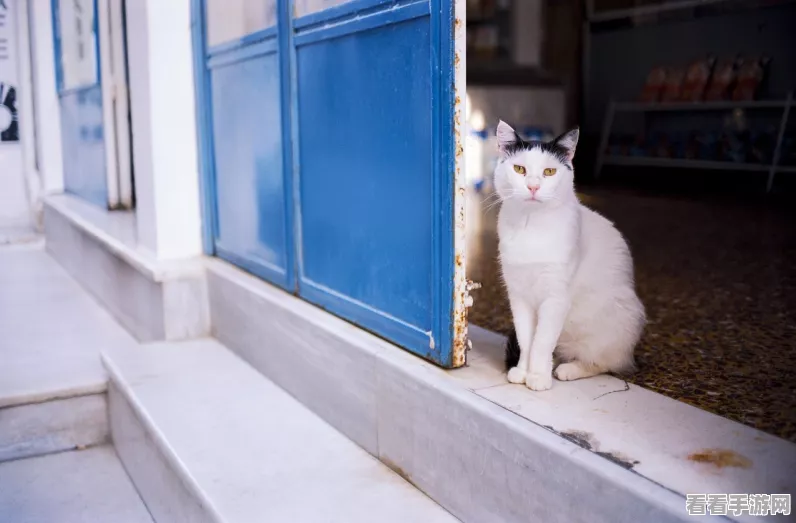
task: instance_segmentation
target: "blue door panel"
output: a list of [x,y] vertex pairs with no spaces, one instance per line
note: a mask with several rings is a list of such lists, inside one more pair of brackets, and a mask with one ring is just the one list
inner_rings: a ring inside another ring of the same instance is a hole
[[192,0],[202,172],[207,250],[326,309],[443,366],[452,366],[453,272],[453,105],[452,0],[327,0],[307,2],[277,1],[277,24],[208,48],[206,0]]
[[217,206],[215,247],[218,254],[257,274],[283,286],[288,286],[288,246],[286,242],[286,217],[282,151],[279,60],[274,51],[253,57],[221,64],[210,69],[212,112],[212,137],[214,146],[216,198]]
[[108,202],[105,150],[104,142],[102,96],[100,85],[62,93],[60,98],[61,112],[61,125],[64,155],[64,182],[65,190],[101,207],[106,207]]
[[300,287],[302,295],[390,337],[399,339],[426,353],[432,328],[432,157],[432,121],[429,17],[423,17],[302,45],[296,51],[297,68],[302,272]]

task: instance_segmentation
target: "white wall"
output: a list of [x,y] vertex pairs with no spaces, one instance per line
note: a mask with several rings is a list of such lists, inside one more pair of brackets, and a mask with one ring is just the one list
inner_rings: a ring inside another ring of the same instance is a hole
[[172,259],[201,255],[202,246],[192,45],[189,0],[133,0],[127,2],[128,59],[137,206],[136,210],[139,247],[152,252],[160,259]]
[[495,87],[482,87],[474,86],[467,88],[467,94],[472,104],[468,109],[471,114],[480,111],[483,116],[485,126],[492,128],[496,126],[497,122],[501,119],[519,128],[523,126],[535,126],[549,129],[556,134],[563,132],[566,122],[566,101],[564,88]]
[[[32,222],[25,181],[25,165],[23,153],[22,134],[20,131],[20,141],[10,142],[0,142],[0,228],[29,226]],[[22,99],[30,96],[30,92],[23,84],[20,73],[20,61],[25,58],[21,55],[18,21],[22,0],[6,0],[4,8],[0,7],[5,16],[0,23],[0,35],[8,41],[8,53],[0,53],[0,81],[6,91],[13,87],[16,91],[16,109],[21,113]],[[33,123],[21,119],[23,114],[18,114],[19,128]]]

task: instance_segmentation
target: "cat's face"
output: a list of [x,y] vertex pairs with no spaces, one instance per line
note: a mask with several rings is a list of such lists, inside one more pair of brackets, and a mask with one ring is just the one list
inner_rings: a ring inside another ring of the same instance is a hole
[[497,130],[497,136],[501,157],[495,172],[495,185],[497,193],[504,202],[511,201],[536,206],[554,203],[571,194],[574,190],[574,176],[572,163],[579,134],[577,127],[550,142],[524,142],[509,125],[501,121]]

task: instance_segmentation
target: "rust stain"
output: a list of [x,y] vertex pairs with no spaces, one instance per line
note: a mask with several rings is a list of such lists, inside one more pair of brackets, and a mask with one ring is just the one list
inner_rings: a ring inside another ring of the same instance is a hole
[[387,458],[381,456],[381,460],[385,465],[402,478],[414,486],[416,486],[411,478],[409,474],[396,464]]
[[468,336],[467,310],[472,301],[469,295],[470,288],[466,279],[465,236],[466,221],[464,199],[464,145],[462,129],[463,121],[462,107],[465,101],[461,97],[464,93],[463,65],[467,56],[463,54],[465,41],[463,15],[465,11],[465,4],[463,0],[456,0],[455,14],[453,26],[454,48],[453,66],[455,72],[451,88],[453,94],[452,107],[454,146],[454,163],[452,175],[455,181],[454,204],[454,235],[455,269],[453,277],[453,298],[454,302],[452,323],[453,339],[452,367],[460,367],[466,364],[467,347],[471,346]]
[[698,463],[708,464],[720,469],[731,467],[749,469],[752,465],[752,461],[744,456],[732,450],[731,449],[705,449],[688,455],[688,460]]

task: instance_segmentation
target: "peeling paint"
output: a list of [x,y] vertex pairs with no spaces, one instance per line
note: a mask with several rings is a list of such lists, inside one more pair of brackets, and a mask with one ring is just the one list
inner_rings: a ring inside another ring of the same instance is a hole
[[467,308],[473,304],[469,292],[473,288],[466,279],[466,240],[465,217],[465,194],[466,182],[463,140],[463,109],[466,92],[466,35],[465,31],[466,9],[466,0],[454,0],[454,20],[453,29],[454,49],[453,66],[454,64],[453,131],[455,140],[454,173],[454,241],[453,322],[452,366],[457,367],[465,365],[467,350],[469,346],[467,336]]
[[433,336],[433,332],[429,330],[426,334],[428,335],[429,339],[429,349],[433,351],[436,347],[436,344]]

